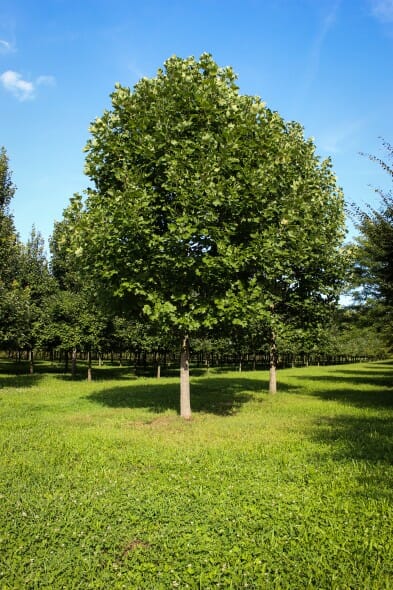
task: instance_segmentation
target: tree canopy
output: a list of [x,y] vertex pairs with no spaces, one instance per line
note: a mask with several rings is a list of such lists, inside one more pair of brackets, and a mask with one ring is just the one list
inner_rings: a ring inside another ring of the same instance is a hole
[[12,175],[9,165],[9,160],[5,148],[0,148],[0,155],[0,344],[13,346],[24,344],[26,335],[26,321],[28,301],[28,295],[21,286],[20,279],[20,245],[12,216],[9,210],[9,206],[14,195],[16,188],[12,181]]
[[[392,346],[393,340],[391,333],[391,328],[393,324],[393,197],[391,192],[386,192],[381,189],[375,189],[380,198],[379,207],[369,207],[364,211],[356,209],[359,233],[355,251],[355,286],[361,286],[360,296],[370,304],[374,303],[375,318]],[[387,162],[372,155],[368,156],[383,168],[392,179],[393,177],[393,146],[384,140],[383,144],[387,153]]]
[[[380,203],[379,208],[370,207],[364,211],[357,210],[358,222],[358,227],[360,234],[358,241],[357,260],[357,269],[362,282],[376,298],[382,298],[388,305],[393,305],[393,197],[391,192],[387,193],[380,189],[375,190],[380,196]],[[384,163],[382,159],[370,156],[372,160],[380,164],[390,177],[393,178],[393,148],[389,143],[383,142],[387,152],[388,161]]]

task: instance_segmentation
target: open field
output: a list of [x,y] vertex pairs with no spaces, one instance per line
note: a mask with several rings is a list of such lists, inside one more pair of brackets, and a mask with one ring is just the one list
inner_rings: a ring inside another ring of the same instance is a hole
[[279,374],[279,393],[275,396],[266,395],[267,372],[217,373],[192,378],[193,421],[184,423],[178,416],[178,379],[131,378],[124,369],[109,373],[103,367],[91,384],[55,374],[20,375],[0,374],[0,589],[168,589],[172,588],[339,589],[384,589],[393,588],[393,363],[387,361],[370,364],[282,370]]

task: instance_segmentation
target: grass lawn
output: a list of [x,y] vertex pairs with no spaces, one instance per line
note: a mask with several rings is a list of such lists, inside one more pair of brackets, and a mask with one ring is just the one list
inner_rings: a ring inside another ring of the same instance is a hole
[[102,368],[92,383],[53,374],[21,375],[0,374],[0,589],[169,589],[173,588],[338,589],[393,589],[393,362],[290,369],[279,372],[279,394],[267,395],[267,372],[217,373],[192,378],[193,420],[187,423],[178,417],[178,383],[176,378],[136,379],[120,368],[117,375]]

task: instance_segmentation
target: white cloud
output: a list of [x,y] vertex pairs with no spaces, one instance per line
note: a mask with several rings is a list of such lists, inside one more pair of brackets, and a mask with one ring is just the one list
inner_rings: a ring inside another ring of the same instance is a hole
[[373,15],[379,20],[383,22],[393,22],[393,0],[370,0],[371,8]]
[[0,75],[0,80],[4,88],[8,91],[15,95],[19,100],[24,101],[34,97],[34,83],[24,80],[21,75],[17,72],[10,70],[4,71],[4,73]]
[[40,75],[36,80],[36,84],[37,86],[41,85],[50,86],[54,86],[55,84],[55,79],[53,76],[45,75]]
[[34,98],[37,86],[44,85],[55,85],[55,79],[51,76],[39,76],[34,82],[28,81],[23,79],[21,74],[11,70],[7,70],[0,75],[0,81],[4,88],[15,96],[19,101],[25,101]]
[[14,48],[12,44],[6,40],[0,39],[0,54],[4,54],[13,52],[14,50]]

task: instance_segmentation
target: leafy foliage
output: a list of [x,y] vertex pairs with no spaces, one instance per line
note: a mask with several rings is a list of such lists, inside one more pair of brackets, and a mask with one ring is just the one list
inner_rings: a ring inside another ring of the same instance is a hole
[[21,246],[15,228],[13,218],[9,211],[9,206],[16,189],[12,181],[8,158],[5,149],[1,147],[0,154],[0,345],[5,346],[17,346],[25,341],[25,322],[27,318],[28,294],[22,287],[20,283],[20,250]]
[[0,210],[3,214],[7,214],[10,203],[15,193],[16,188],[12,180],[12,175],[11,171],[9,167],[9,160],[6,151],[3,146],[0,150]]
[[[358,211],[358,227],[360,234],[358,241],[358,272],[363,285],[367,286],[369,292],[375,297],[383,299],[389,305],[393,305],[393,198],[391,193],[385,193],[381,190],[377,190],[381,198],[381,205],[379,210],[371,207],[366,211]],[[393,178],[393,168],[388,164],[377,158],[370,156],[372,160],[378,162],[387,173]],[[389,143],[383,142],[387,151],[388,159],[393,161],[393,148]]]
[[389,350],[387,334],[386,317],[378,305],[362,303],[363,304],[349,306],[340,309],[335,313],[332,324],[326,332],[325,351],[332,354],[338,354],[349,355],[357,357],[384,357],[389,356]]
[[291,313],[301,306],[303,322],[323,299],[332,300],[337,294],[340,271],[337,259],[342,237],[343,203],[328,162],[319,163],[312,142],[304,140],[301,127],[294,123],[285,123],[278,114],[267,109],[259,98],[239,95],[232,69],[218,67],[207,53],[200,60],[171,58],[154,79],[142,79],[132,91],[119,85],[112,95],[112,108],[91,126],[92,138],[87,145],[86,171],[97,187],[89,191],[84,215],[78,228],[84,234],[79,251],[83,263],[109,285],[116,295],[125,297],[153,318],[164,316],[187,331],[217,323],[217,315],[230,313],[238,321],[247,323],[247,304],[253,316],[270,316],[270,309],[284,303]]
[[[375,314],[375,321],[382,326],[388,324],[391,335],[393,323],[393,200],[391,192],[386,193],[382,190],[376,189],[381,198],[380,209],[370,207],[365,211],[356,210],[360,234],[358,238],[355,251],[356,255],[356,263],[354,277],[354,286],[362,288],[355,294],[370,304],[374,302]],[[393,148],[388,142],[382,142],[387,152],[387,163],[374,156],[369,156],[371,160],[377,162],[393,179]],[[390,334],[389,339],[391,346],[393,342]]]

